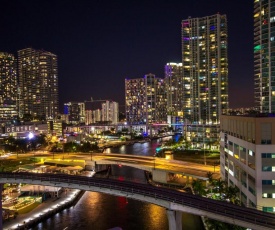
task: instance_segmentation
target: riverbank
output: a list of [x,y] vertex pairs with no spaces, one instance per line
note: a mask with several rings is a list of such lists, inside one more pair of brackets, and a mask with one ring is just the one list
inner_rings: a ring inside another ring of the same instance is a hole
[[64,192],[57,198],[52,198],[47,200],[31,211],[25,214],[21,214],[19,215],[14,219],[8,221],[3,224],[3,229],[5,230],[22,229],[28,229],[36,225],[42,221],[59,212],[63,210],[72,206],[74,206],[84,193],[84,191],[74,189],[70,189],[66,192]]
[[168,135],[159,136],[149,137],[139,139],[123,140],[125,141],[119,140],[113,140],[103,143],[99,143],[98,146],[101,151],[104,151],[104,149],[109,148],[116,148],[120,147],[124,145],[133,145],[137,143],[144,144],[142,143],[151,142],[153,140],[160,139],[168,137],[172,137],[173,135],[170,134]]

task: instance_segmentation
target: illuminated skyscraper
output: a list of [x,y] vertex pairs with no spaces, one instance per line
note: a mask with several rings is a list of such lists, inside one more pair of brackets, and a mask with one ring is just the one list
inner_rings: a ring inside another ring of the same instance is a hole
[[275,113],[275,2],[272,0],[255,0],[254,3],[254,79],[255,91],[254,89],[255,104],[256,108],[262,113]]
[[202,124],[214,124],[219,122],[222,112],[228,110],[228,69],[227,46],[227,20],[225,15],[215,14],[217,15],[208,16],[200,18],[189,18],[182,21],[182,54],[183,76],[183,104],[184,116],[192,122]]
[[119,107],[117,102],[106,100],[106,102],[102,103],[102,121],[108,121],[112,124],[117,124],[119,119]]
[[165,66],[165,80],[164,78],[167,97],[167,111],[168,115],[178,116],[182,117],[183,115],[183,96],[184,88],[182,70],[182,63],[167,63]]
[[126,109],[126,119],[128,123],[133,125],[144,124],[147,126],[150,124],[157,122],[167,122],[166,105],[166,98],[164,84],[163,79],[159,78],[156,78],[154,74],[148,74],[143,77],[145,78],[129,79],[125,79],[125,87]]
[[16,60],[13,54],[6,53],[2,52],[0,52],[0,119],[10,119],[15,117],[18,115],[17,108],[17,86],[18,86],[16,70]]
[[56,55],[46,51],[41,50],[37,50],[30,48],[26,48],[18,51],[18,71],[20,91],[20,95],[22,102],[20,109],[25,114],[29,114],[40,119],[55,119],[58,113],[58,78],[57,59]]

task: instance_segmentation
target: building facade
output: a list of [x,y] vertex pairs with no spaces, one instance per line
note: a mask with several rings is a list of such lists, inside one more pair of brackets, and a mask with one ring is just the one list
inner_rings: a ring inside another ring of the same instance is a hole
[[64,103],[64,114],[68,116],[68,120],[67,123],[71,124],[75,124],[84,123],[85,121],[85,105],[84,103],[74,102],[67,102],[69,103]]
[[119,119],[119,107],[117,102],[107,100],[106,102],[102,103],[102,121],[110,122],[110,124],[117,124]]
[[220,134],[219,131],[221,126],[217,125],[212,125],[208,124],[208,125],[189,124],[185,124],[183,134],[186,141],[190,142],[192,148],[211,149],[217,149],[219,146],[219,142],[218,142]]
[[170,115],[181,117],[183,117],[183,107],[184,109],[183,100],[184,87],[183,80],[182,67],[182,63],[167,63],[165,66],[165,77],[164,79],[167,97],[167,114]]
[[90,101],[86,101],[84,102],[85,108],[85,123],[86,125],[95,124],[117,124],[119,119],[119,106],[117,102],[109,100],[95,100],[91,99]]
[[145,78],[129,79],[125,79],[125,88],[126,110],[126,119],[128,124],[135,125],[145,124],[148,127],[149,124],[156,123],[167,123],[167,112],[166,108],[167,104],[164,82],[162,78],[158,78],[153,74],[148,74],[143,77]]
[[93,123],[93,111],[91,110],[86,110],[85,113],[85,125],[88,125]]
[[275,118],[274,114],[262,115],[255,116],[236,116],[222,115],[221,119],[220,162],[222,178],[230,185],[235,186],[240,190],[240,199],[242,204],[248,206],[257,208],[264,211],[275,212],[275,134],[271,131],[275,130]]
[[275,113],[275,47],[275,2],[272,0],[255,0],[254,3],[254,64],[254,83],[255,89],[254,91],[255,105],[261,113]]
[[227,20],[226,15],[215,14],[217,15],[208,16],[200,18],[189,18],[182,21],[182,49],[183,83],[183,103],[184,117],[193,123],[204,124],[214,124],[219,122],[222,112],[228,110],[228,68],[227,45]]
[[18,51],[18,70],[20,93],[20,103],[19,108],[20,116],[23,116],[23,114],[29,114],[36,118],[43,119],[55,119],[58,113],[58,78],[57,57],[55,54],[42,50],[36,50],[32,48],[27,48]]
[[16,60],[13,54],[6,53],[4,52],[0,52],[0,119],[3,120],[7,120],[15,118],[18,114],[17,97],[18,89],[17,91],[18,86],[17,71],[16,72],[17,67]]

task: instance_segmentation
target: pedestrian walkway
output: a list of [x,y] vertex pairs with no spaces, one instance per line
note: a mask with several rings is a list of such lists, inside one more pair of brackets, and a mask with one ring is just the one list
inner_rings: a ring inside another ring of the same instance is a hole
[[52,198],[47,200],[31,211],[25,214],[21,214],[19,215],[14,219],[8,221],[3,224],[3,228],[4,230],[23,229],[27,229],[28,224],[32,222],[36,219],[41,219],[42,216],[51,212],[54,213],[55,210],[60,210],[60,207],[71,201],[75,199],[80,192],[80,190],[72,189],[68,189],[68,190],[62,193],[59,197],[60,198]]

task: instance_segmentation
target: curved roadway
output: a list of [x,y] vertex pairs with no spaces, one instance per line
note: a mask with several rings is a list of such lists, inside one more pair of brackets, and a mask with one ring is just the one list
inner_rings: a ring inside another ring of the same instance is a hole
[[[86,186],[90,186],[83,190],[99,191],[91,188],[91,187],[95,188],[96,187],[102,189],[102,192],[111,194],[115,191],[123,192],[125,197],[130,194],[140,196],[138,197],[132,196],[132,198],[142,200],[147,202],[149,197],[152,203],[158,204],[161,206],[162,203],[155,202],[154,200],[163,201],[170,204],[168,208],[167,205],[163,205],[163,207],[172,209],[170,210],[180,211],[192,209],[196,210],[197,215],[203,213],[205,216],[232,224],[233,222],[237,225],[254,229],[275,229],[275,214],[264,212],[250,208],[234,205],[226,202],[214,200],[178,191],[152,186],[148,184],[142,184],[126,181],[90,177],[61,174],[49,174],[27,173],[2,173],[0,175],[0,183],[12,183],[21,182],[33,184],[39,182],[39,184],[47,183],[56,184],[60,183],[67,184],[66,188],[74,185],[81,189]],[[140,198],[140,197],[144,197],[144,199]],[[185,207],[183,209],[179,207]]]

